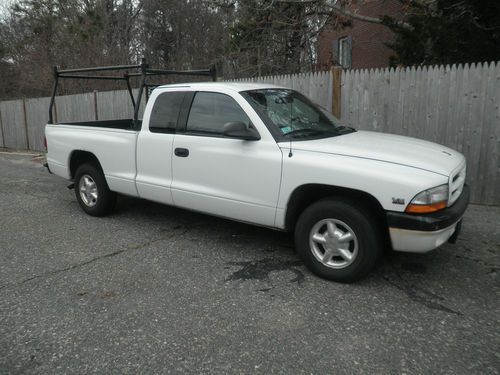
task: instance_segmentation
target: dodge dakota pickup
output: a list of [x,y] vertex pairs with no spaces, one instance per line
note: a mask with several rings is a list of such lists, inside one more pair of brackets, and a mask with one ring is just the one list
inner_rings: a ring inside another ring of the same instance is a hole
[[51,172],[73,182],[77,201],[85,212],[94,216],[104,216],[112,211],[117,194],[132,196],[235,220],[293,233],[297,251],[311,271],[320,277],[342,282],[352,282],[365,276],[371,271],[385,248],[401,251],[422,253],[432,250],[457,237],[469,197],[468,187],[465,183],[466,163],[464,156],[450,148],[414,138],[364,131],[342,126],[335,118],[297,91],[267,84],[209,82],[158,86],[153,90],[145,108],[142,121],[124,120],[46,124],[47,165]]

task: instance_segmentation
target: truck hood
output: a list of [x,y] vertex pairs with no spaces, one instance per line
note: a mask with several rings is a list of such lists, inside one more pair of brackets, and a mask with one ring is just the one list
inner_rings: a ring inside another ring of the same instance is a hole
[[[464,160],[464,156],[450,148],[434,143],[418,139],[396,135],[365,131],[359,131],[335,137],[303,141],[293,141],[292,149],[306,151],[332,154],[369,159],[413,167],[441,174],[448,177]],[[280,148],[289,148],[289,142],[281,142]]]

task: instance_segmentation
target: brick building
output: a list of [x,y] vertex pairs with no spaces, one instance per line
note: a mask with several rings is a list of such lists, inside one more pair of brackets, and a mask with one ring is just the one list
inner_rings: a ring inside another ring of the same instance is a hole
[[[325,70],[337,65],[348,69],[389,67],[389,57],[395,53],[385,45],[393,40],[393,34],[386,26],[353,19],[352,26],[337,30],[327,28],[319,35],[318,70]],[[380,16],[388,15],[401,20],[403,12],[401,3],[397,0],[353,0],[349,10],[360,15],[379,18]]]

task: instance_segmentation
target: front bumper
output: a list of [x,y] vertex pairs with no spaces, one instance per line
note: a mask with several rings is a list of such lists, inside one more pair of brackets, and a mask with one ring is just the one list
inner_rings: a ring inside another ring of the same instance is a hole
[[466,184],[459,199],[451,206],[440,211],[431,214],[419,215],[396,212],[387,212],[387,220],[393,249],[398,251],[415,252],[428,252],[440,246],[453,236],[455,240],[459,232],[455,233],[455,231],[459,230],[462,218],[469,202],[469,189]]

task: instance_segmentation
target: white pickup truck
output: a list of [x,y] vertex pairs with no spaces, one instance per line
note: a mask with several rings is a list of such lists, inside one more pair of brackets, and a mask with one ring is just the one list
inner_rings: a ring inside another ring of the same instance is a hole
[[293,232],[297,251],[311,271],[324,278],[344,282],[353,282],[371,271],[384,248],[410,252],[428,252],[457,237],[469,197],[465,183],[466,163],[464,156],[452,149],[422,140],[343,127],[329,114],[296,91],[265,84],[215,82],[160,86],[153,91],[148,101],[140,128],[131,120],[102,121],[46,125],[47,159],[49,171],[74,182],[76,198],[84,211],[93,216],[107,215],[113,208],[117,193],[145,199],[257,225]]

